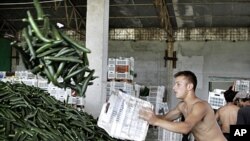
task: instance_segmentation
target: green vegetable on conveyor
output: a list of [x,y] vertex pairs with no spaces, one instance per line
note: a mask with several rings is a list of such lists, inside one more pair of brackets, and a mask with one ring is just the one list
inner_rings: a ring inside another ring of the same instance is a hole
[[[56,86],[63,88],[70,88],[76,91],[79,96],[85,96],[85,93],[88,86],[93,84],[93,80],[97,78],[94,74],[95,70],[89,68],[89,62],[87,56],[88,53],[91,53],[90,49],[89,49],[75,41],[58,29],[49,20],[49,16],[45,15],[38,0],[34,0],[34,5],[37,13],[35,18],[34,14],[27,10],[27,17],[22,20],[27,23],[27,27],[24,27],[21,32],[22,36],[20,41],[13,41],[12,46],[16,48],[21,55],[24,66],[33,73],[41,76],[48,80],[48,83],[52,83]],[[57,81],[61,79],[64,81]]]

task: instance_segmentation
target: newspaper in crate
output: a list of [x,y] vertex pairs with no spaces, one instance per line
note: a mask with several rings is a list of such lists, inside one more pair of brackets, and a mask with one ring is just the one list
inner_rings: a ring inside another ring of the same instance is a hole
[[98,121],[98,126],[104,129],[110,136],[115,138],[128,140],[141,141],[145,140],[147,133],[149,125],[145,120],[139,118],[139,109],[143,107],[149,107],[153,109],[153,105],[151,103],[124,93],[120,91],[116,90],[112,92],[108,102],[103,105]]

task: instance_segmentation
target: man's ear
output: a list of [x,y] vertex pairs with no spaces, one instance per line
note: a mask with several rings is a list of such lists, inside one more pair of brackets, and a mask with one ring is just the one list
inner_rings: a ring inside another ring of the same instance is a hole
[[192,83],[188,83],[187,88],[189,89],[187,90],[192,90],[194,86]]

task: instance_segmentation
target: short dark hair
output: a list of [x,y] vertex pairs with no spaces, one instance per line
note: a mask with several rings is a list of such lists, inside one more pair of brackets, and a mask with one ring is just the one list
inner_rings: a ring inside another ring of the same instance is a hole
[[233,91],[232,88],[232,86],[230,86],[229,89],[224,92],[224,97],[227,103],[228,102],[233,102],[233,100],[235,96],[237,93],[237,91]]
[[186,70],[185,71],[181,71],[176,73],[174,76],[175,78],[181,76],[185,76],[188,80],[190,82],[194,85],[194,88],[192,89],[196,90],[197,82],[197,77],[196,76],[193,72]]

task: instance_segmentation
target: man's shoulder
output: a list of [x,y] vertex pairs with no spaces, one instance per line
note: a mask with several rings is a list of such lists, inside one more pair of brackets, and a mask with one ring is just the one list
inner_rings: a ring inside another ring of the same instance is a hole
[[223,113],[223,114],[227,113],[231,113],[233,111],[238,111],[239,109],[239,107],[235,105],[226,105],[221,107],[220,107],[218,111],[219,112]]
[[209,106],[208,102],[204,100],[199,99],[192,105],[202,106],[206,106],[207,107],[208,106],[209,108]]
[[225,105],[220,108],[221,109],[239,109],[239,107],[235,105]]
[[240,106],[234,105],[228,105],[228,107],[227,105],[228,109],[237,109],[238,111],[239,107]]

